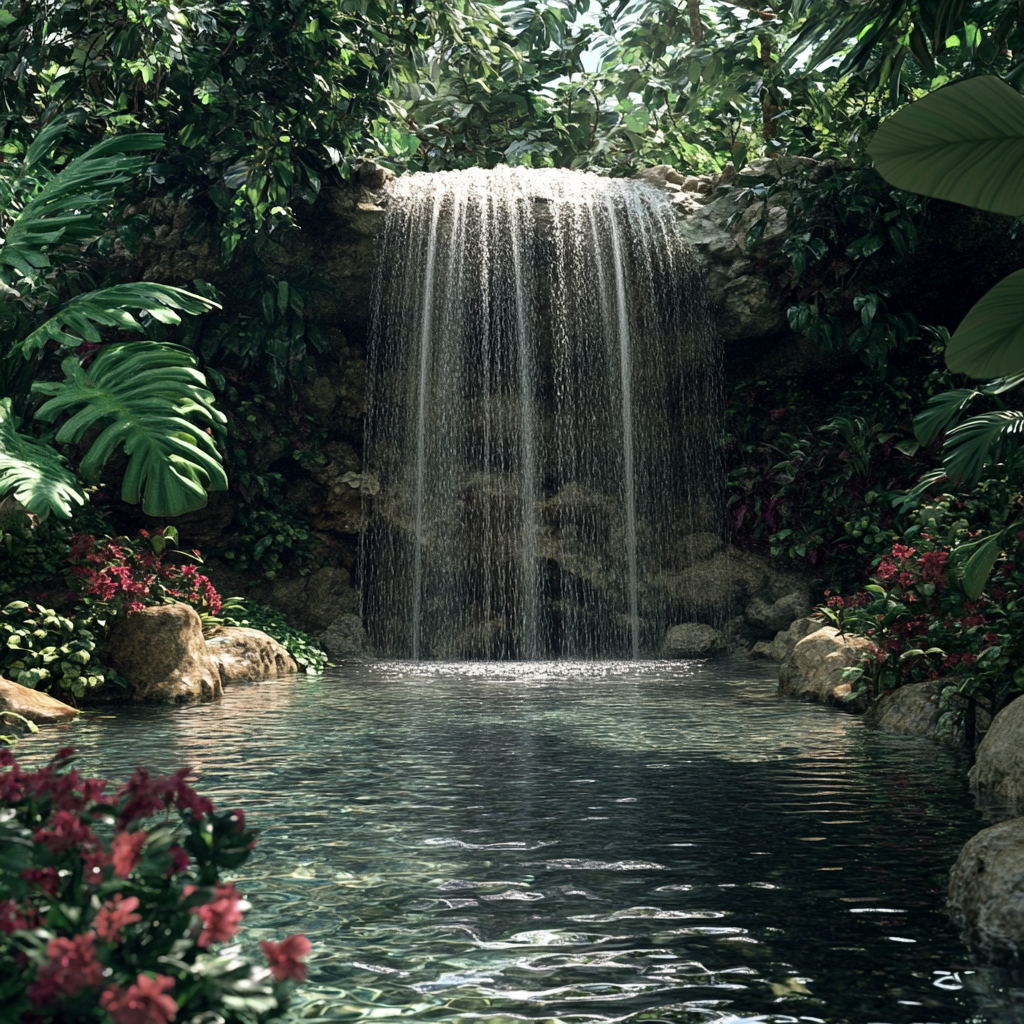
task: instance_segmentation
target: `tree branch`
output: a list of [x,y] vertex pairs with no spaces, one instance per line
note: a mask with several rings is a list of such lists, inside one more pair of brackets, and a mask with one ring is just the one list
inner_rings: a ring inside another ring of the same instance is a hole
[[704,39],[703,27],[700,19],[699,0],[687,0],[687,4],[690,24],[691,36],[691,41],[693,45],[699,45],[703,43]]

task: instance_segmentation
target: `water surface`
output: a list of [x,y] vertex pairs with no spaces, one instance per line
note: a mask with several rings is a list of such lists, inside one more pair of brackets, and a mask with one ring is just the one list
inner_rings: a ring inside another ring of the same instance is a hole
[[[947,1022],[987,1019],[963,986],[970,959],[943,911],[947,872],[964,841],[982,825],[967,794],[964,757],[936,743],[877,733],[837,710],[777,698],[772,673],[746,664],[653,663],[376,664],[230,689],[219,704],[92,713],[61,736],[85,752],[85,769],[115,779],[140,763],[161,771],[193,764],[201,791],[223,806],[240,806],[263,835],[238,884],[254,904],[243,936],[247,945],[302,929],[314,943],[309,978],[296,1015],[354,1020],[706,1021]],[[52,730],[21,749],[54,740]]]

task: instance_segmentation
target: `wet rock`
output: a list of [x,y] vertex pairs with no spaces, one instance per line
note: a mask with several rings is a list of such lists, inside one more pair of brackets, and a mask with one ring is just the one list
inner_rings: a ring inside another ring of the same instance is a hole
[[243,627],[218,627],[206,641],[208,651],[219,673],[222,684],[236,682],[275,679],[298,672],[298,665],[287,651],[279,642],[260,630]]
[[1019,813],[1024,809],[1024,697],[1019,697],[996,715],[977,751],[976,761],[969,774],[971,786],[982,804],[988,806],[996,817]]
[[783,662],[790,657],[797,643],[805,637],[824,627],[824,622],[820,619],[801,617],[792,622],[787,629],[778,631],[772,641],[758,641],[750,652],[751,657],[774,661]]
[[4,720],[4,712],[12,712],[36,724],[60,722],[73,718],[79,714],[78,710],[46,694],[0,677],[0,721]]
[[995,962],[1016,961],[1024,945],[1024,818],[1015,818],[982,830],[965,845],[949,876],[948,905],[952,919],[958,925],[967,944]]
[[760,596],[756,596],[749,602],[744,610],[744,618],[748,626],[761,633],[772,635],[788,629],[791,623],[810,614],[811,604],[806,592],[798,591],[786,595],[771,603]]
[[[341,567],[326,567],[318,570],[309,576],[275,581],[264,602],[280,610],[295,627],[314,635],[323,632],[340,614],[354,610],[358,604],[358,593],[352,585],[352,577],[348,570]],[[257,596],[262,597],[262,591]]]
[[317,638],[330,660],[337,663],[348,661],[365,659],[368,655],[368,640],[360,617],[352,612],[337,617],[324,632],[320,634]]
[[360,182],[364,187],[374,190],[382,189],[386,183],[396,177],[395,172],[371,160],[364,160],[355,167]]
[[885,695],[868,709],[864,718],[865,723],[888,731],[906,735],[938,738],[938,723],[941,716],[940,700],[944,681],[937,680],[905,685]]
[[835,627],[824,626],[797,642],[790,657],[780,666],[779,687],[780,694],[837,705],[850,710],[863,710],[864,702],[847,700],[853,688],[841,678],[844,669],[858,663],[874,646],[865,638],[840,633]]
[[222,696],[220,671],[209,651],[203,635],[201,621],[195,610],[185,604],[170,604],[130,613],[114,626],[109,636],[108,653],[114,667],[128,680],[136,701],[171,703],[209,702]]
[[726,639],[721,632],[708,625],[700,623],[686,623],[670,627],[666,633],[661,656],[670,659],[705,658],[716,657],[727,653],[728,647]]

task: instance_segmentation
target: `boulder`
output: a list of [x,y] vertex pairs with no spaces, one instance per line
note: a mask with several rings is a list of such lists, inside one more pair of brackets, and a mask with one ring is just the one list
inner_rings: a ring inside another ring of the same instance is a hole
[[858,663],[862,657],[873,649],[873,644],[865,638],[842,633],[834,627],[824,626],[797,641],[790,656],[780,667],[779,694],[841,706],[850,710],[863,710],[863,701],[851,701],[847,700],[852,690],[851,684],[841,680],[843,669]]
[[1015,961],[1024,947],[1024,818],[1015,818],[982,830],[965,845],[950,874],[948,906],[951,917],[961,930],[965,943],[994,961]]
[[46,694],[0,677],[0,721],[4,712],[12,712],[36,724],[42,724],[66,721],[78,715],[78,710]]
[[810,615],[812,608],[807,592],[803,589],[789,593],[770,603],[759,593],[746,606],[744,610],[745,621],[752,629],[770,636],[785,630],[796,620]]
[[365,659],[368,655],[368,640],[360,617],[353,613],[347,613],[336,618],[326,630],[316,637],[332,662],[339,662]]
[[182,603],[146,608],[130,613],[114,626],[110,633],[108,651],[113,666],[129,681],[136,701],[174,703],[212,702],[223,694],[220,671],[204,639],[201,621],[194,609]]
[[1024,697],[1019,697],[996,715],[977,751],[976,761],[969,774],[971,786],[982,803],[991,806],[994,816],[1017,815],[1024,809]]
[[708,625],[700,623],[684,623],[670,628],[666,633],[661,656],[670,659],[706,658],[715,657],[727,653],[728,647],[726,639],[721,632]]
[[257,629],[241,627],[218,627],[206,641],[209,653],[219,673],[221,684],[244,681],[259,681],[278,678],[298,672],[298,665],[283,646],[267,634]]
[[772,641],[758,641],[750,652],[751,657],[781,662],[789,658],[798,642],[808,635],[824,627],[823,620],[807,617],[801,617],[792,622],[787,629],[778,631]]
[[941,715],[940,699],[945,680],[934,680],[906,685],[886,694],[869,708],[864,717],[865,723],[885,730],[905,735],[938,738],[938,726]]

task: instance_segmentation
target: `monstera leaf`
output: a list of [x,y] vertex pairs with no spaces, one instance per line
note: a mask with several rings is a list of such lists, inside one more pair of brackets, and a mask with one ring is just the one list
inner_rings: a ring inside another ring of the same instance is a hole
[[[938,90],[905,107],[882,124],[868,148],[877,169],[888,182],[900,188],[986,210],[1016,216],[1024,215],[1024,120],[1024,97],[1000,79],[985,75]],[[1024,370],[1024,272],[1016,272],[995,286],[971,309],[951,339],[945,354],[949,369],[979,378],[991,378]]]
[[75,477],[66,466],[63,459],[50,445],[18,432],[17,421],[11,409],[11,398],[0,399],[0,497],[11,495],[29,511],[44,519],[52,512],[63,518],[71,518],[73,506],[85,504],[85,497]]
[[205,506],[208,490],[226,490],[227,482],[218,450],[206,429],[226,422],[224,417],[213,405],[213,399],[191,353],[177,346],[148,341],[106,346],[87,369],[73,355],[62,362],[65,380],[58,383],[36,383],[32,391],[52,397],[36,412],[36,418],[48,423],[67,413],[73,414],[57,432],[56,441],[75,444],[94,428],[101,428],[81,463],[80,472],[87,482],[97,481],[107,461],[119,446],[129,456],[120,494],[127,503],[141,502],[147,515],[174,516]]
[[21,184],[25,195],[14,195],[14,202],[23,204],[6,230],[0,250],[0,265],[12,266],[27,278],[51,264],[45,250],[55,244],[76,243],[95,236],[102,230],[102,217],[110,206],[114,188],[138,174],[145,162],[143,157],[127,154],[162,148],[164,141],[160,135],[149,133],[119,135],[103,140],[56,173],[51,173],[45,166],[46,158],[67,127],[66,123],[56,123],[41,131],[27,153]]
[[67,302],[39,327],[20,343],[22,352],[27,358],[52,339],[67,347],[76,347],[84,341],[99,343],[102,339],[96,325],[143,332],[144,328],[128,310],[142,310],[160,322],[172,324],[180,323],[180,317],[174,310],[181,310],[187,313],[202,313],[219,306],[213,301],[172,286],[147,282],[122,284],[81,294]]
[[888,182],[901,189],[1013,216],[1024,215],[1024,178],[1019,171],[1024,164],[1024,98],[1012,86],[993,76],[982,76],[942,88],[902,108],[881,125],[867,149],[877,169]]

